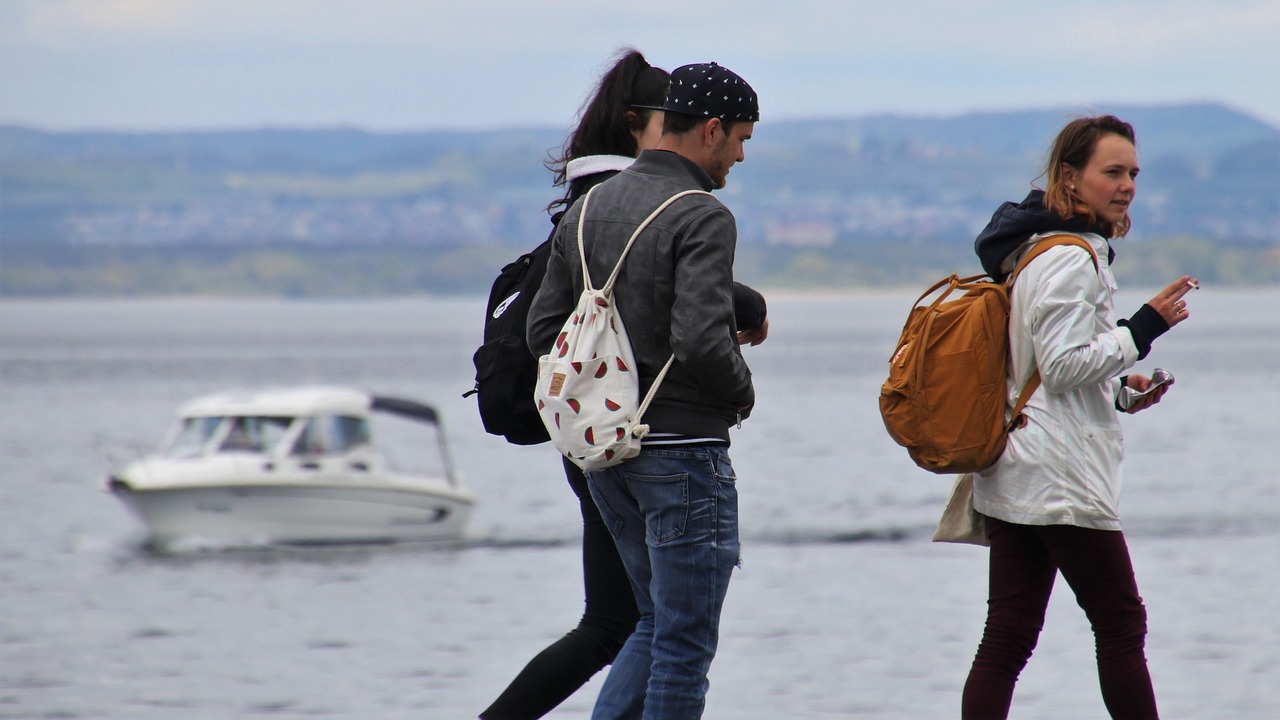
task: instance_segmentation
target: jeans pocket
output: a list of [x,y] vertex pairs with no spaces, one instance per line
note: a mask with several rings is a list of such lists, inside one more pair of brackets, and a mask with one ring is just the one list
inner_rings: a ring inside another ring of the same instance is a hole
[[736,485],[736,475],[727,451],[719,451],[713,458],[713,473],[718,482],[729,485]]
[[647,533],[650,540],[657,546],[683,536],[687,525],[689,512],[689,473],[679,473],[667,475],[646,475],[627,472],[625,476],[639,503],[639,509],[646,519]]

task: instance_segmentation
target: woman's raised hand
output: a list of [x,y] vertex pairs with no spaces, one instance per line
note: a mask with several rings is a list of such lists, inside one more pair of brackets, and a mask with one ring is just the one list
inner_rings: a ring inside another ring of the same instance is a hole
[[1198,281],[1188,275],[1184,275],[1163,289],[1147,303],[1160,314],[1170,328],[1185,320],[1189,317],[1189,312],[1185,298],[1186,294],[1199,287]]

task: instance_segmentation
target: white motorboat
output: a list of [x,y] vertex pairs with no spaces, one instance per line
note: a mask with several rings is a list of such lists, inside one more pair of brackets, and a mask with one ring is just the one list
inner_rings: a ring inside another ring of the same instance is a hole
[[[317,387],[246,393],[224,393],[194,399],[179,409],[177,422],[156,451],[111,474],[107,487],[147,525],[150,542],[164,547],[183,544],[234,545],[280,543],[381,542],[458,539],[462,536],[474,499],[454,470],[439,416],[432,407],[410,400],[376,395],[352,389]],[[432,445],[421,424],[432,425],[437,442]]]

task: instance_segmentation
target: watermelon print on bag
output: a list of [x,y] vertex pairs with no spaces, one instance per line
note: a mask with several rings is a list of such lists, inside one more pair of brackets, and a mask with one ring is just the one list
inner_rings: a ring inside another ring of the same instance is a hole
[[642,402],[639,397],[639,383],[633,351],[624,323],[613,305],[613,287],[629,249],[649,223],[678,198],[688,194],[708,194],[701,191],[684,191],[667,200],[635,229],[605,285],[597,290],[591,285],[582,234],[591,191],[583,198],[577,237],[583,275],[583,289],[575,309],[560,332],[550,352],[540,358],[534,398],[552,442],[560,452],[585,471],[604,469],[637,455],[649,426],[642,424],[643,414],[674,360],[673,355],[662,369]]

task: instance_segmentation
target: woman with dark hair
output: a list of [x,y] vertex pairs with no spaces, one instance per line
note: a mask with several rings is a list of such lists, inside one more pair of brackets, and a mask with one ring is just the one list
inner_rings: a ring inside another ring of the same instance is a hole
[[661,133],[664,114],[661,109],[666,93],[669,73],[648,63],[640,52],[633,49],[624,51],[614,65],[602,76],[596,92],[583,108],[578,125],[566,140],[560,155],[548,164],[555,175],[555,185],[567,187],[565,195],[553,202],[551,207],[568,207],[590,188],[629,166],[641,150],[655,148]]
[[[1189,317],[1184,296],[1198,284],[1188,276],[1179,277],[1127,319],[1114,319],[1113,241],[1127,234],[1138,172],[1134,128],[1111,115],[1073,120],[1060,131],[1047,158],[1045,191],[1034,190],[1021,204],[1004,203],[974,244],[986,272],[1002,279],[1039,239],[1066,233],[1081,237],[1094,249],[1092,255],[1077,246],[1057,246],[1030,263],[1020,274],[1011,292],[1009,397],[1014,399],[1037,367],[1043,383],[1025,407],[1026,424],[1010,434],[1006,449],[994,466],[974,475],[974,508],[988,518],[990,556],[988,613],[984,633],[964,689],[961,716],[972,720],[1008,717],[1016,680],[1035,648],[1056,576],[1060,571],[1093,626],[1102,698],[1112,718],[1151,720],[1159,716],[1145,656],[1146,617],[1118,514],[1123,443],[1118,414],[1123,387],[1140,392],[1153,387],[1148,376],[1123,373],[1149,354],[1153,340]],[[1170,388],[1165,384],[1123,408],[1132,414],[1156,404]]]
[[[583,567],[585,610],[579,625],[533,658],[491,706],[481,713],[482,720],[522,720],[542,717],[575,692],[597,672],[612,662],[640,618],[630,583],[613,540],[594,503],[583,472],[569,460],[561,458],[567,480],[578,500],[583,521]],[[559,156],[548,163],[557,184],[567,187],[564,195],[550,204],[547,210],[556,211],[553,222],[590,189],[628,167],[642,150],[656,148],[662,129],[669,72],[650,65],[638,50],[626,49],[602,77],[597,88],[581,112],[577,128],[568,136]],[[768,335],[765,300],[755,291],[735,282],[734,297],[740,342],[757,345]]]

